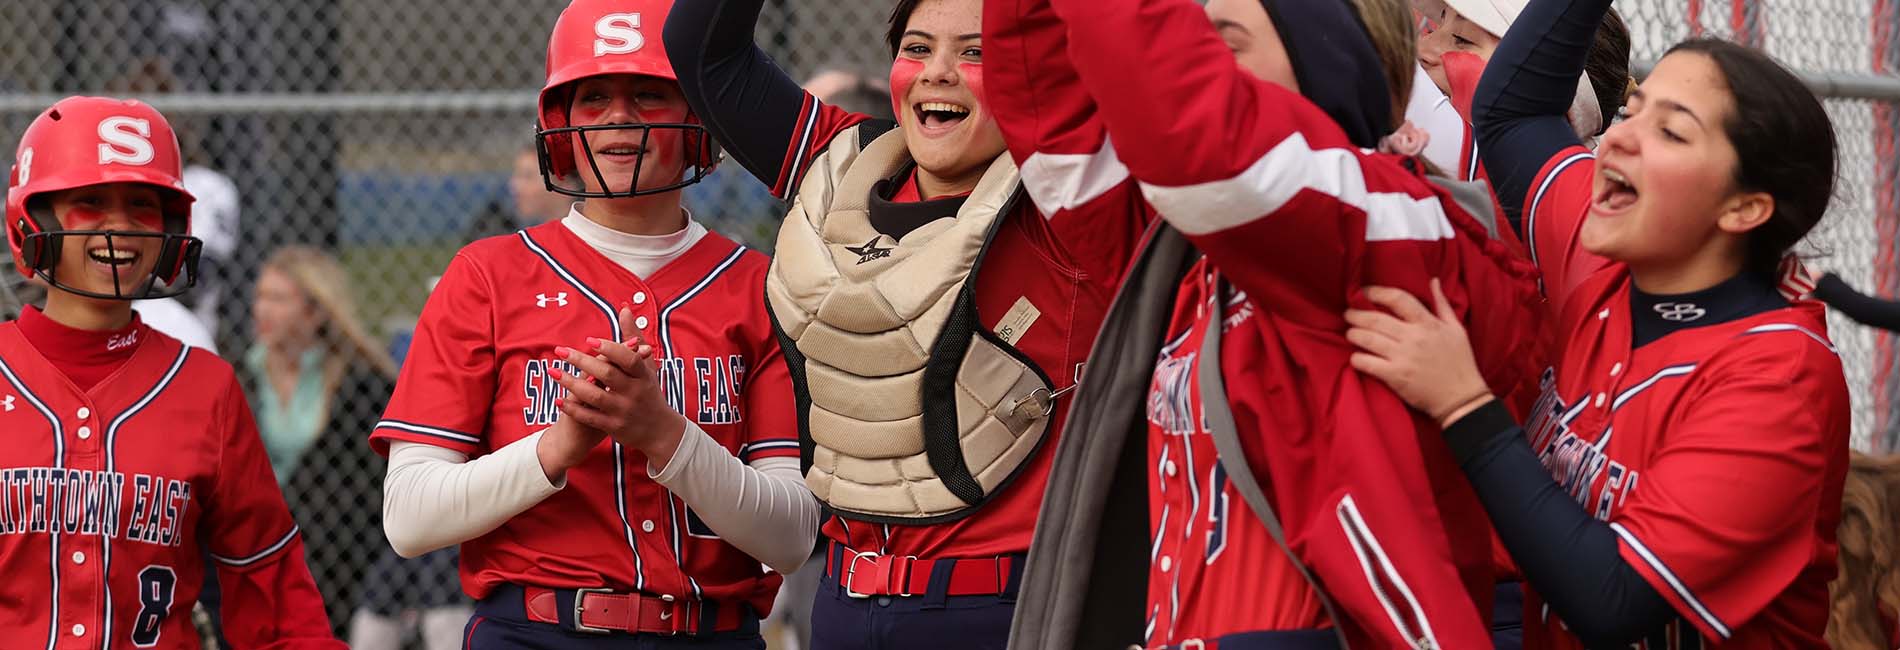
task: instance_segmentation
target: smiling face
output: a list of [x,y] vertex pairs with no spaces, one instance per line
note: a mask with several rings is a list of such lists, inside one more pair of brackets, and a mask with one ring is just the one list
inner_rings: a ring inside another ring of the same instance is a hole
[[1005,148],[1001,132],[982,102],[981,0],[922,0],[907,20],[890,73],[897,117],[911,155],[921,171],[941,179],[966,179],[969,187]]
[[1730,218],[1762,194],[1743,191],[1735,181],[1739,157],[1723,126],[1734,110],[1732,95],[1721,71],[1707,55],[1694,52],[1679,52],[1665,57],[1627,103],[1624,120],[1611,127],[1603,136],[1599,150],[1590,211],[1578,237],[1587,251],[1637,267],[1690,258],[1711,246],[1738,237],[1717,237],[1725,230],[1756,225]]
[[1450,94],[1451,90],[1448,78],[1442,63],[1442,56],[1448,52],[1463,52],[1473,54],[1487,62],[1500,42],[1500,37],[1489,33],[1448,6],[1444,6],[1435,30],[1421,37],[1418,42],[1418,59],[1428,76],[1442,93]]
[[[591,130],[563,136],[573,138],[575,165],[583,187],[589,192],[613,191],[621,194],[633,189],[637,170],[639,188],[655,188],[679,182],[686,171],[685,130],[677,128]],[[673,124],[687,122],[690,110],[676,82],[658,78],[626,74],[590,76],[575,82],[571,96],[569,123],[577,127],[608,125]]]
[[[59,236],[61,250],[53,275],[60,283],[79,290],[105,295],[132,295],[144,286],[156,265],[163,238],[154,236],[108,236],[104,234]],[[62,230],[163,234],[162,196],[157,188],[137,183],[108,183],[59,191],[49,195],[48,202]]]

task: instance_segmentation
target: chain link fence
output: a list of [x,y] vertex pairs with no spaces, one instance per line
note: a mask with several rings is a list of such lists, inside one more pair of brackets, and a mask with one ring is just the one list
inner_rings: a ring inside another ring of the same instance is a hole
[[[285,245],[310,245],[339,259],[355,307],[328,317],[353,319],[398,361],[431,281],[461,244],[562,213],[566,203],[544,196],[527,149],[548,34],[563,0],[303,0],[295,3],[236,0],[11,0],[0,4],[0,150],[10,152],[30,119],[61,96],[84,93],[141,97],[171,117],[187,153],[191,188],[200,198],[195,226],[206,241],[207,278],[185,303],[209,330],[217,350],[241,369],[271,365],[253,306],[265,261]],[[1633,29],[1635,60],[1651,61],[1689,34],[1719,35],[1756,43],[1808,75],[1853,75],[1859,97],[1827,100],[1841,140],[1841,178],[1832,215],[1809,243],[1817,267],[1836,271],[1857,288],[1888,297],[1900,292],[1895,233],[1897,115],[1891,73],[1900,62],[1890,41],[1900,22],[1893,0],[1626,0],[1618,4]],[[381,464],[376,457],[303,455],[286,451],[278,470],[287,490],[309,489],[296,514],[310,539],[309,564],[333,599],[332,618],[339,634],[349,634],[351,612],[363,609],[428,628],[427,610],[459,601],[452,555],[400,563],[382,545],[375,492],[347,486],[380,486]],[[834,0],[766,7],[758,41],[797,79],[836,68],[881,80],[889,60],[880,39],[890,0]],[[1900,417],[1890,398],[1900,362],[1891,337],[1837,318],[1831,323],[1853,387],[1856,448],[1894,450]],[[686,193],[697,218],[713,229],[768,251],[783,209],[738,166],[728,164]],[[376,418],[387,394],[338,379],[332,424]],[[309,486],[290,485],[301,464],[329,462]],[[31,302],[35,290],[8,273],[7,292]],[[419,631],[375,633],[413,645]],[[359,629],[358,648],[398,647],[369,639]],[[251,402],[276,398],[257,380]],[[338,424],[321,435],[363,436]],[[312,321],[326,317],[308,310],[292,317]]]

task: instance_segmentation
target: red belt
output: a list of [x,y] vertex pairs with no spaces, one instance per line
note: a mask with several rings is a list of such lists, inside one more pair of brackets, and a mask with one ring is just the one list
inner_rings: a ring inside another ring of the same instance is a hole
[[[656,597],[639,594],[614,593],[604,589],[576,589],[574,595],[571,630],[602,634],[614,632],[672,634],[698,634],[704,632],[726,632],[740,629],[747,608],[741,606],[718,607],[710,630],[703,629],[700,613],[703,605],[700,601],[678,599],[668,596]],[[530,621],[563,625],[556,590],[525,586],[525,611]]]
[[1025,557],[1020,554],[980,558],[945,560],[920,559],[914,556],[885,555],[856,551],[835,542],[830,545],[827,557],[827,573],[838,578],[847,595],[856,598],[866,598],[874,596],[921,596],[927,594],[934,575],[941,571],[950,571],[946,596],[1007,595],[1013,593],[1012,575],[1018,574]]

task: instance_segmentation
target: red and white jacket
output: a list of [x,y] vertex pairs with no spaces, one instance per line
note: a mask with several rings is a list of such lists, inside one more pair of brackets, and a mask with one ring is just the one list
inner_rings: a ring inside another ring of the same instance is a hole
[[[1364,647],[1490,647],[1486,620],[1492,588],[1489,524],[1431,421],[1412,412],[1382,384],[1351,370],[1343,314],[1351,306],[1368,307],[1362,288],[1381,284],[1423,295],[1437,276],[1473,334],[1482,368],[1498,392],[1528,400],[1542,359],[1536,336],[1542,308],[1531,267],[1513,255],[1407,160],[1354,148],[1329,116],[1293,91],[1257,79],[1234,64],[1198,6],[1184,0],[988,0],[985,7],[985,63],[990,99],[1029,192],[1044,213],[1154,211],[1205,255],[1182,282],[1149,393],[1149,516],[1152,545],[1145,642],[1155,646],[1257,630],[1320,628],[1329,625],[1317,600],[1216,466],[1195,381],[1200,325],[1221,317],[1227,397],[1251,464],[1286,528],[1287,542],[1338,603],[1347,639]],[[1205,307],[1217,281],[1231,285],[1233,298],[1214,311]],[[1035,106],[1034,112],[1007,113],[1010,106]]]

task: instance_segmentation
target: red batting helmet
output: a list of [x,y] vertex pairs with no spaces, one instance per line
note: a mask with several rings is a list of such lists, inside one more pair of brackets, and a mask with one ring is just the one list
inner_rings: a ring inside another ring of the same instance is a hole
[[[177,295],[195,283],[201,241],[188,235],[192,196],[183,186],[180,147],[168,120],[150,105],[134,100],[76,96],[63,99],[41,113],[23,133],[9,179],[5,208],[7,240],[19,272],[29,277],[38,276],[62,290],[100,298],[137,299]],[[139,183],[157,188],[162,198],[163,232],[155,233],[63,229],[46,198],[47,193],[107,183]],[[160,256],[150,278],[135,278],[131,286],[115,285],[114,294],[100,294],[63,285],[55,276],[63,236],[106,235],[108,247],[115,237],[160,237]]]
[[[583,78],[614,74],[640,75],[678,82],[659,36],[673,0],[575,0],[559,15],[548,46],[545,86],[540,93],[537,116],[537,147],[544,179],[549,190],[581,198],[614,198],[667,192],[698,182],[717,164],[719,155],[713,138],[690,112],[686,122],[571,126],[569,116],[573,84]],[[570,186],[557,182],[579,172],[600,175],[590,151],[588,162],[593,169],[577,171],[574,159],[575,141],[584,142],[591,132],[622,130],[641,132],[643,145],[656,129],[682,130],[692,172],[677,182],[654,188],[637,188],[639,171],[636,165],[634,185],[624,192],[607,189],[603,178],[601,192],[588,192],[583,186]]]

